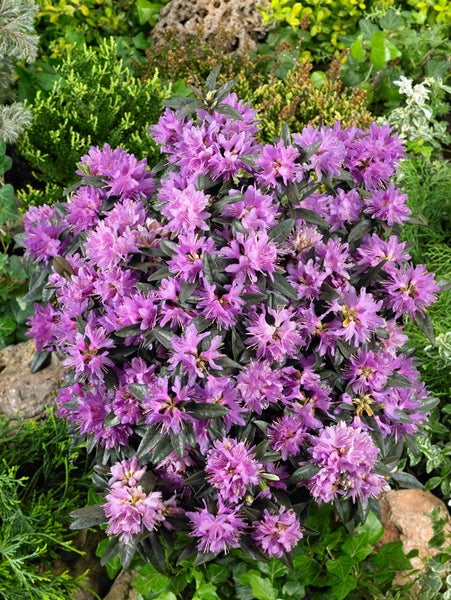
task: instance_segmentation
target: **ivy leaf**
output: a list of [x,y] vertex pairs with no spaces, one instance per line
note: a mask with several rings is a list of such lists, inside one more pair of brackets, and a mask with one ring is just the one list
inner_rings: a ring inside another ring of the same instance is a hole
[[239,582],[243,584],[248,585],[252,588],[252,591],[256,600],[276,600],[277,594],[269,579],[262,577],[256,570],[251,570],[239,576]]
[[378,30],[373,33],[371,37],[371,47],[370,58],[372,65],[377,69],[383,69],[387,63],[395,58],[399,57],[401,53],[396,47],[395,45],[390,42],[382,31]]
[[0,225],[5,223],[8,221],[14,221],[18,219],[20,215],[15,204],[14,197],[14,189],[12,185],[8,183],[3,185],[0,189]]
[[16,322],[12,317],[8,316],[4,316],[0,317],[0,336],[5,337],[9,336],[10,335],[15,331],[17,327],[17,323]]
[[347,539],[341,547],[344,552],[353,559],[354,563],[358,563],[362,561],[373,552],[373,548],[368,542],[368,534],[362,533]]

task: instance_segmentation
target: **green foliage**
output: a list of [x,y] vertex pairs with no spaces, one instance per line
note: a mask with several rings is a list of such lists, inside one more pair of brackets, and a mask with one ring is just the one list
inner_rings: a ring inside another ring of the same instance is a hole
[[[233,551],[227,556],[202,564],[186,559],[176,566],[167,555],[166,572],[161,572],[152,565],[138,562],[134,567],[138,574],[133,584],[141,600],[176,600],[182,598],[186,600],[300,600],[304,598],[323,600],[354,600],[394,598],[397,590],[393,583],[397,571],[411,571],[410,559],[416,552],[405,555],[400,542],[392,542],[375,549],[383,534],[383,528],[375,514],[370,512],[365,524],[350,532],[334,520],[332,507],[324,505],[316,508],[307,522],[306,534],[310,534],[305,543],[299,545],[293,556],[293,565],[287,565],[277,558],[266,561],[253,560],[239,551]],[[407,593],[410,585],[402,590]]]
[[385,8],[394,4],[393,0],[328,0],[324,1],[318,0],[306,0],[299,2],[292,0],[271,0],[268,9],[261,8],[262,15],[265,22],[275,21],[281,24],[287,24],[294,28],[302,28],[307,33],[302,36],[303,48],[313,52],[316,57],[324,58],[325,56],[333,54],[335,50],[344,48],[341,37],[355,32],[358,22],[363,16],[365,11],[369,11],[380,8]]
[[112,147],[122,147],[135,154],[139,158],[147,157],[150,164],[158,159],[159,151],[148,135],[148,127],[158,119],[163,99],[168,96],[169,88],[162,85],[156,72],[144,83],[137,79],[130,68],[117,56],[117,44],[111,39],[103,41],[98,48],[83,47],[74,49],[73,53],[57,67],[59,78],[48,97],[39,91],[33,106],[33,124],[18,143],[18,150],[34,169],[36,177],[43,182],[61,187],[74,180],[76,165],[83,154],[93,145],[103,146],[107,142]]
[[449,191],[451,184],[451,168],[447,160],[438,160],[427,163],[418,158],[405,161],[403,168],[403,185],[409,197],[409,203],[416,222],[407,223],[403,230],[403,238],[410,243],[410,254],[415,262],[427,264],[429,269],[435,273],[437,280],[449,283],[448,288],[441,292],[436,303],[431,306],[429,313],[434,326],[436,343],[432,345],[414,326],[408,326],[407,331],[411,345],[416,349],[416,357],[420,360],[422,377],[431,395],[440,399],[439,405],[432,410],[423,434],[417,438],[418,454],[409,452],[409,463],[419,477],[426,482],[426,488],[441,494],[446,499],[451,496],[451,442],[449,433],[451,429],[451,386],[449,378],[450,362],[447,357],[445,344],[451,333],[451,290],[449,286],[451,279],[451,248],[449,244],[451,237],[451,202]]
[[20,216],[16,206],[13,185],[4,182],[4,175],[12,166],[11,158],[6,154],[6,143],[0,140],[0,349],[10,344],[24,339],[25,323],[32,312],[32,306],[24,301],[24,296],[28,289],[27,275],[20,257],[11,252],[12,241],[15,225]]
[[41,47],[44,55],[48,58],[62,59],[70,52],[74,45],[81,46],[85,44],[92,46],[100,45],[103,38],[111,36],[117,38],[123,57],[142,56],[144,51],[149,45],[149,30],[155,23],[162,7],[169,0],[158,0],[154,1],[144,0],[84,0],[80,2],[76,0],[60,0],[53,2],[46,0],[39,0],[39,11],[37,27],[41,37]]
[[355,125],[363,128],[368,127],[373,119],[366,106],[366,93],[362,90],[343,90],[339,75],[339,66],[336,62],[332,64],[327,75],[318,88],[310,76],[312,64],[305,60],[292,70],[282,79],[274,78],[253,90],[248,89],[246,72],[240,73],[237,79],[236,89],[239,96],[245,97],[251,101],[253,107],[259,111],[259,115],[261,128],[260,135],[263,140],[269,142],[281,133],[282,123],[286,122],[292,131],[301,131],[305,125],[310,124],[317,126],[321,124],[333,125],[336,120],[341,121],[343,128]]
[[71,556],[78,552],[72,544],[67,525],[68,512],[84,495],[83,488],[86,483],[85,466],[79,459],[80,448],[73,447],[68,437],[66,424],[50,415],[48,420],[38,422],[30,421],[11,421],[0,415],[0,600],[7,600],[66,600],[71,597],[77,586],[82,584],[84,575],[74,579],[66,572],[58,575],[50,571],[52,561],[63,554]]
[[417,25],[411,12],[392,8],[386,11],[377,11],[358,22],[358,29],[354,35],[344,37],[343,41],[349,49],[342,73],[344,84],[348,86],[362,86],[368,90],[373,108],[376,112],[384,112],[404,103],[398,89],[393,82],[405,75],[416,83],[420,83],[427,77],[445,81],[449,72],[449,40],[446,26],[442,24],[426,25]]
[[372,118],[367,108],[366,93],[362,90],[344,90],[340,78],[340,64],[334,60],[326,74],[317,78],[317,73],[311,73],[313,66],[308,59],[296,64],[290,46],[282,42],[276,53],[267,48],[259,53],[248,56],[235,56],[224,54],[228,41],[227,34],[219,33],[215,47],[194,37],[182,44],[176,41],[169,41],[159,50],[148,55],[148,74],[159,65],[160,78],[176,80],[175,87],[181,88],[182,82],[191,82],[198,86],[216,66],[221,65],[219,84],[234,78],[235,82],[234,90],[239,97],[251,102],[253,107],[258,110],[261,127],[260,139],[267,142],[280,135],[282,122],[286,122],[292,131],[299,131],[306,125],[332,124],[338,119],[345,126],[357,125],[361,127],[369,126]]

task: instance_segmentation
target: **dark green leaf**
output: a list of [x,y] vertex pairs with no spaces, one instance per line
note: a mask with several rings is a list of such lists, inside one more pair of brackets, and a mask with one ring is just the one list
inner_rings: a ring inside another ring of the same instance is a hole
[[177,435],[171,430],[169,433],[171,441],[172,446],[177,455],[182,459],[185,455],[185,445],[186,441],[182,431]]
[[197,283],[195,282],[191,283],[187,281],[184,281],[181,287],[179,294],[179,299],[180,303],[184,303],[190,299],[192,294],[196,288],[197,287]]
[[392,479],[398,483],[402,488],[411,489],[409,488],[418,489],[423,489],[423,485],[412,475],[401,471],[397,472],[396,471],[391,474]]
[[403,545],[401,541],[397,541],[393,542],[389,542],[382,545],[373,559],[377,568],[383,571],[387,570],[394,571],[403,571],[410,570],[412,566],[409,559],[405,554],[403,550]]
[[243,119],[242,114],[228,104],[223,103],[219,103],[221,104],[216,105],[214,110],[219,113],[234,119],[241,120]]
[[131,384],[128,386],[128,390],[132,393],[134,397],[142,402],[148,399],[149,395],[149,390],[148,385],[144,384]]
[[315,212],[311,210],[303,208],[296,208],[295,211],[297,216],[305,220],[306,222],[315,224],[324,229],[329,229],[328,223],[319,215]]
[[285,278],[282,274],[276,272],[272,275],[274,280],[272,283],[272,287],[282,293],[286,297],[294,300],[298,300],[298,295],[296,291],[293,287]]
[[205,81],[205,88],[207,92],[211,92],[216,90],[217,80],[221,67],[221,65],[218,65],[210,72]]
[[306,481],[318,473],[320,469],[319,467],[313,464],[307,464],[302,466],[295,470],[289,479],[289,483],[298,483],[302,481]]
[[434,334],[433,325],[431,318],[427,313],[424,317],[417,315],[414,320],[418,327],[431,343],[433,346],[435,343],[435,338]]
[[70,529],[83,529],[104,523],[108,520],[101,505],[92,505],[94,506],[89,506],[78,509],[70,513],[70,517],[74,519],[70,526]]
[[147,430],[142,438],[137,450],[136,453],[138,459],[143,459],[147,457],[151,452],[152,448],[154,448],[160,439],[163,434],[160,429],[155,426],[150,426]]
[[43,369],[50,365],[52,353],[48,351],[42,350],[44,351],[36,351],[33,356],[30,367],[31,373],[35,373],[42,369]]
[[172,345],[171,341],[174,336],[174,334],[171,330],[157,327],[151,330],[151,336],[164,346],[168,350],[172,349]]
[[349,232],[347,240],[350,244],[356,241],[361,240],[363,236],[372,230],[373,226],[372,222],[368,219],[364,219],[355,225]]
[[278,245],[284,244],[283,243],[288,237],[291,233],[293,229],[295,223],[295,219],[286,219],[281,221],[272,229],[270,230],[268,238]]
[[126,543],[119,541],[118,546],[118,553],[120,558],[121,564],[123,569],[127,569],[130,565],[133,559],[136,552],[136,541],[132,539],[129,543]]
[[241,297],[245,301],[247,305],[251,305],[258,304],[265,301],[268,297],[269,296],[265,293],[250,293],[246,294],[242,294]]
[[128,325],[114,332],[114,335],[121,338],[124,338],[138,335],[138,334],[142,333],[139,324],[136,324],[132,325]]
[[172,442],[169,435],[163,435],[163,436],[150,453],[150,458],[153,464],[157,464],[166,458],[173,450]]
[[404,376],[400,373],[395,371],[391,375],[387,377],[387,386],[399,387],[404,388],[408,388],[412,387],[412,382],[408,378]]
[[194,418],[199,419],[209,419],[218,418],[228,414],[229,410],[227,407],[219,404],[209,403],[197,403],[191,406],[187,410]]

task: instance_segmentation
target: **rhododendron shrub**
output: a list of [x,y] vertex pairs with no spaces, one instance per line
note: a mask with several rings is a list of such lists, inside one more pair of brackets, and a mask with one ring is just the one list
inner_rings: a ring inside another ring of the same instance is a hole
[[414,358],[405,351],[404,322],[413,318],[427,331],[427,310],[439,289],[431,273],[411,263],[407,246],[396,235],[410,215],[405,196],[392,182],[404,147],[386,124],[368,129],[310,126],[291,136],[287,129],[273,145],[256,142],[257,114],[230,92],[229,84],[215,92],[213,76],[199,99],[172,99],[151,132],[165,156],[153,169],[121,149],[92,147],[79,163],[80,182],[64,203],[30,209],[25,217],[25,252],[37,263],[29,297],[35,300],[44,295],[29,323],[39,354],[55,350],[62,354],[66,380],[56,396],[59,416],[66,418],[96,452],[94,480],[104,502],[77,512],[74,527],[104,523],[111,540],[107,558],[117,551],[127,566],[136,550],[157,563],[163,546],[181,534],[187,546],[209,557],[236,547],[269,557],[286,557],[306,533],[303,524],[310,502],[335,504],[340,515],[360,520],[389,482],[402,484],[408,476],[396,470],[402,442],[411,441],[434,404],[421,381]]

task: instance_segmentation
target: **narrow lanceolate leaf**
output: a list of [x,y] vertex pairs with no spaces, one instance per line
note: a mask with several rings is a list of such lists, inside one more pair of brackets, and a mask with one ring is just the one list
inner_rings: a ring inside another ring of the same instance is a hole
[[157,464],[166,458],[173,450],[172,442],[170,436],[162,434],[163,436],[153,449],[150,454],[150,459],[152,460],[153,464]]
[[315,212],[311,210],[303,208],[296,208],[295,211],[297,216],[303,219],[309,223],[315,224],[327,230],[329,227],[328,223],[319,215]]
[[434,346],[435,342],[435,339],[432,321],[429,315],[427,313],[424,317],[420,316],[416,316],[414,320],[418,327],[427,338]]
[[97,504],[98,505],[89,506],[78,509],[70,513],[70,517],[74,519],[70,526],[70,529],[83,529],[107,522],[107,519],[101,504]]
[[285,278],[282,274],[278,273],[273,273],[274,280],[272,283],[272,287],[282,293],[286,297],[294,300],[298,300],[298,295],[296,291],[293,287]]
[[194,418],[199,419],[207,419],[218,418],[228,414],[229,410],[228,408],[222,405],[210,403],[197,403],[191,406],[188,411]]
[[387,377],[387,386],[398,387],[403,387],[408,388],[412,387],[412,383],[408,378],[397,372],[394,372],[393,374]]
[[156,327],[150,332],[152,337],[153,337],[164,346],[168,350],[172,349],[172,345],[171,340],[174,336],[174,333],[170,330]]
[[280,246],[288,237],[291,233],[293,229],[295,223],[295,219],[285,219],[277,224],[269,233],[269,239]]
[[296,469],[289,479],[289,483],[298,483],[302,481],[306,481],[318,473],[320,469],[319,467],[313,464],[306,464]]
[[142,438],[140,443],[136,452],[138,459],[144,459],[150,454],[161,438],[162,434],[161,430],[155,426],[150,426],[147,430]]

